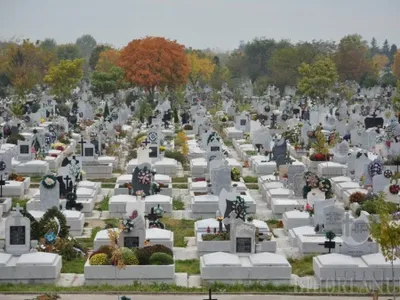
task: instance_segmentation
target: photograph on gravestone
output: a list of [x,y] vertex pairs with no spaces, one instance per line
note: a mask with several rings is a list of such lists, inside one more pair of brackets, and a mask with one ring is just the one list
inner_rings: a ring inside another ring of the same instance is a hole
[[20,145],[20,153],[23,154],[29,154],[29,145]]
[[152,158],[157,158],[158,156],[158,147],[150,147],[148,148],[152,151],[149,153],[149,157]]
[[26,237],[26,227],[24,226],[10,226],[10,237],[9,235],[10,241],[10,245],[24,245],[26,241],[25,239]]
[[246,124],[247,120],[243,119],[241,119],[240,122],[240,126],[246,126]]
[[236,252],[241,253],[251,253],[251,238],[236,238]]
[[139,237],[127,236],[125,237],[124,238],[124,247],[131,248],[135,248],[139,247]]
[[220,147],[218,146],[212,146],[211,148],[210,146],[210,151],[214,151],[212,152],[216,151],[220,151]]
[[94,148],[85,148],[84,155],[85,156],[89,157],[93,157],[94,155]]

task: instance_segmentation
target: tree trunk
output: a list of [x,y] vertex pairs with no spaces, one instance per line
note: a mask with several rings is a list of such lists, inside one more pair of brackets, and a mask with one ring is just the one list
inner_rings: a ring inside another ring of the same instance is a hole
[[395,253],[393,248],[392,255],[391,263],[392,275],[392,288],[393,296],[393,300],[396,300],[395,282],[395,278],[394,265],[394,259]]

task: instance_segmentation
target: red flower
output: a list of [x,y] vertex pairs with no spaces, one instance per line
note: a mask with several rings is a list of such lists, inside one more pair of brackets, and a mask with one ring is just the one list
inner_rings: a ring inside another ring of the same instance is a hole
[[390,148],[391,143],[388,139],[385,143],[386,147],[389,148]]
[[51,157],[57,158],[57,154],[51,154]]
[[56,150],[63,151],[64,151],[64,147],[62,146],[58,146],[57,145]]

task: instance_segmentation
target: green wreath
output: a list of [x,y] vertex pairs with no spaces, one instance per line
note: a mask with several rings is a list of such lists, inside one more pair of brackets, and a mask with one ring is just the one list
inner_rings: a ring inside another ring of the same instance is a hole
[[66,218],[62,212],[60,212],[58,208],[54,206],[53,208],[46,210],[48,211],[44,214],[39,223],[40,232],[40,236],[44,236],[47,232],[45,232],[46,230],[46,226],[49,222],[55,218],[57,218],[60,224],[61,229],[58,236],[61,238],[65,238],[68,237],[69,233],[69,227],[68,229]]
[[41,236],[40,233],[40,227],[39,223],[30,213],[25,210],[21,212],[22,215],[30,220],[30,224],[31,228],[30,235],[31,240],[39,240]]
[[41,184],[47,189],[53,189],[55,187],[58,180],[57,179],[54,175],[45,175],[42,179]]

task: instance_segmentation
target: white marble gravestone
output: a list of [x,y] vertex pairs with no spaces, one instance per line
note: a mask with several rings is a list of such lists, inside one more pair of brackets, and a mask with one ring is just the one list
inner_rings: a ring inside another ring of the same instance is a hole
[[221,166],[217,168],[211,168],[211,165],[210,168],[210,181],[212,186],[211,187],[212,193],[215,195],[220,195],[220,194],[223,189],[228,190],[230,190],[231,186],[231,169],[229,166],[227,161],[225,160],[224,164]]
[[59,208],[60,201],[59,200],[59,184],[57,180],[56,179],[56,183],[54,187],[49,189],[44,186],[42,182],[40,184],[40,210],[42,211],[46,211],[51,208],[55,206],[55,207]]
[[21,207],[17,206],[14,211],[11,212],[11,216],[6,219],[5,226],[5,239],[6,243],[5,248],[5,252],[9,254],[16,255],[21,255],[29,252],[31,245],[30,237],[31,223],[29,219],[25,217],[20,213]]
[[324,227],[325,232],[332,231],[335,233],[341,233],[342,227],[342,221],[344,216],[345,210],[341,207],[335,205],[331,205],[323,208],[324,222],[323,221]]

